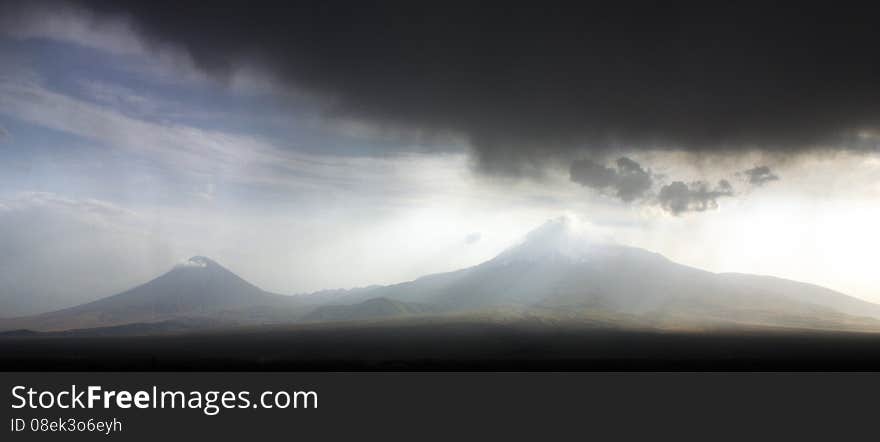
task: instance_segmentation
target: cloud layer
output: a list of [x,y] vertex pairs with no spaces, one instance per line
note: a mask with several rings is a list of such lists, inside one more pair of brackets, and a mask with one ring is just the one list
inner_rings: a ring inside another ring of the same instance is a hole
[[197,66],[218,78],[228,77],[237,69],[252,64],[267,67],[289,86],[327,97],[327,115],[370,121],[377,124],[462,134],[470,141],[482,170],[516,174],[550,158],[571,158],[574,151],[668,148],[727,153],[753,149],[789,153],[825,148],[877,150],[877,140],[858,136],[880,127],[880,87],[876,57],[870,57],[880,42],[875,23],[876,11],[799,6],[795,14],[785,6],[705,5],[700,3],[595,5],[568,7],[504,5],[453,5],[448,2],[387,2],[353,5],[349,2],[240,3],[176,5],[172,14],[160,3],[143,1],[95,2],[84,0],[76,3],[92,11],[98,26],[114,17],[140,34],[146,48],[176,46],[189,53]]

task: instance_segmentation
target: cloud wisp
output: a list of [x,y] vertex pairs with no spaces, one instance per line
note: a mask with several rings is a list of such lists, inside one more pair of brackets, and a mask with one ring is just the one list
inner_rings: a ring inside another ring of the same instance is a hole
[[748,183],[757,186],[762,186],[767,183],[781,179],[777,174],[773,173],[768,166],[757,166],[740,172],[740,175],[744,176]]
[[472,232],[465,236],[464,241],[465,244],[470,245],[478,243],[482,238],[482,234],[479,232]]

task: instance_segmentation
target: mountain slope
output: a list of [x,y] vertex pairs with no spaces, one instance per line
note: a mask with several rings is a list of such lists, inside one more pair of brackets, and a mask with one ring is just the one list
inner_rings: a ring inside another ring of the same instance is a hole
[[303,318],[304,321],[340,321],[365,320],[405,316],[430,313],[433,309],[428,306],[398,301],[386,298],[372,298],[357,304],[349,305],[327,305],[318,307],[314,311]]
[[861,316],[868,316],[874,318],[880,318],[880,305],[869,302],[823,287],[811,284],[788,280],[771,276],[755,275],[735,273],[725,273],[717,275],[735,284],[741,285],[749,289],[759,288],[763,290],[770,291],[788,296],[796,296],[799,300],[830,308],[845,314]]

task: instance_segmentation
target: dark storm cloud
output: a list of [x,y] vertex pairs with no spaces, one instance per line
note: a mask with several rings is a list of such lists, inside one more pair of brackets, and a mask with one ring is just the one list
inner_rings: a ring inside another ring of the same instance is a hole
[[742,171],[740,174],[745,177],[749,184],[761,186],[768,182],[779,180],[779,176],[773,173],[768,166],[758,166],[753,168]]
[[650,172],[643,169],[639,163],[627,157],[621,157],[616,160],[616,169],[604,166],[587,159],[577,160],[572,163],[570,169],[570,179],[575,182],[587,187],[602,191],[611,190],[613,194],[625,202],[630,202],[644,196],[651,188],[653,181]]
[[730,183],[726,180],[720,180],[714,188],[704,181],[696,181],[687,184],[681,181],[675,181],[660,188],[657,199],[662,208],[676,215],[690,211],[698,211],[715,210],[718,206],[717,200],[720,198],[733,196],[734,192]]
[[677,148],[711,153],[758,149],[785,153],[802,152],[831,144],[852,149],[878,149],[853,135],[880,122],[880,58],[875,55],[880,39],[876,10],[854,10],[837,3],[821,7],[799,4],[792,7],[767,3],[725,5],[712,2],[612,2],[565,7],[546,2],[515,5],[510,2],[336,2],[332,1],[264,2],[232,2],[98,1],[82,0],[78,3],[99,13],[126,17],[150,45],[176,44],[187,50],[202,69],[222,78],[243,64],[255,63],[268,68],[293,87],[321,94],[331,99],[330,115],[432,131],[461,133],[469,139],[481,168],[502,173],[522,173],[550,158],[567,159],[586,150]]

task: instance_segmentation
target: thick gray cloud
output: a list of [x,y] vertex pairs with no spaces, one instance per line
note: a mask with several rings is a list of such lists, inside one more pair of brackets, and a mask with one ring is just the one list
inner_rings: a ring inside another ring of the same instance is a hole
[[759,166],[740,172],[740,174],[745,177],[749,184],[761,186],[767,183],[767,182],[779,180],[779,176],[772,172],[768,166]]
[[197,66],[218,78],[228,78],[240,65],[256,64],[269,70],[289,86],[330,98],[326,115],[417,129],[416,133],[455,132],[467,137],[482,170],[511,174],[523,173],[551,158],[571,159],[587,151],[666,148],[727,154],[756,149],[786,154],[829,148],[877,150],[876,140],[859,138],[858,132],[880,128],[880,86],[877,57],[871,57],[880,41],[876,28],[877,5],[856,11],[839,5],[799,5],[795,14],[787,5],[689,2],[573,3],[566,7],[541,4],[482,4],[447,2],[367,2],[303,1],[291,3],[263,2],[185,2],[169,8],[166,2],[123,0],[112,2],[81,0],[76,3],[94,11],[98,17],[124,17],[152,48],[176,45],[190,53]]
[[0,126],[0,142],[2,142],[9,138],[9,132],[4,127]]
[[714,188],[704,181],[695,181],[687,184],[681,181],[675,181],[667,185],[662,186],[658,195],[657,199],[662,208],[676,215],[690,211],[704,211],[718,208],[717,199],[734,195],[733,188],[727,180],[720,180]]
[[602,191],[609,191],[625,202],[630,202],[642,197],[651,189],[653,182],[650,172],[641,167],[639,163],[627,157],[622,157],[615,160],[616,169],[604,166],[587,159],[578,160],[572,163],[570,169],[570,179],[575,182],[587,187]]

